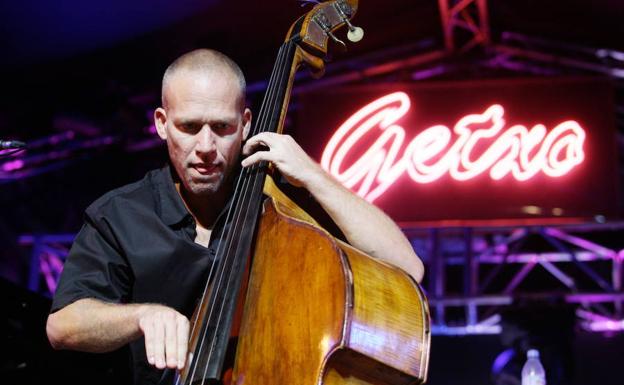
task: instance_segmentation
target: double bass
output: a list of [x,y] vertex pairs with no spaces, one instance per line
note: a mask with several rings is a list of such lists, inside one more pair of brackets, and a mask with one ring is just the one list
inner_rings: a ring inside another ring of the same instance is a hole
[[[278,189],[270,174],[271,166],[262,163],[242,170],[235,183],[233,201],[227,212],[226,226],[214,264],[193,317],[187,365],[177,376],[176,384],[219,383],[223,378],[223,364],[232,347],[229,343],[236,314],[243,304],[231,382],[237,385],[304,385],[419,384],[426,381],[430,340],[429,314],[426,299],[418,284],[402,270],[371,257],[332,236],[309,215]],[[335,0],[318,4],[293,23],[279,51],[252,135],[267,131],[281,133],[295,73],[305,63],[318,77],[322,74],[330,40],[341,44],[334,33],[346,24],[352,41],[361,37],[361,30],[349,23],[357,9],[357,0]]]

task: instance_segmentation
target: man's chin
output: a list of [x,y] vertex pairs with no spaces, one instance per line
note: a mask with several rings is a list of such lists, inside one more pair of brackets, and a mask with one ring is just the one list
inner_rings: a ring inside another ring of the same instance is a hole
[[190,191],[193,195],[198,196],[211,196],[215,194],[219,191],[220,187],[220,184],[211,184],[207,185],[203,184],[198,184],[200,185],[194,185],[190,186]]
[[199,177],[189,176],[185,185],[185,189],[190,193],[194,195],[211,195],[216,193],[221,187],[223,183],[223,179],[217,176],[207,177]]
[[204,196],[208,197],[223,193],[224,188],[229,191],[229,182],[222,173],[217,175],[205,176],[204,177],[190,176],[190,174],[184,187],[188,192],[195,196]]

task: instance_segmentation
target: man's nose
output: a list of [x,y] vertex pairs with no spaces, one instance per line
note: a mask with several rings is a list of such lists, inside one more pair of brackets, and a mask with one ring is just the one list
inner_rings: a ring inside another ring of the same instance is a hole
[[202,153],[209,153],[215,151],[216,147],[215,136],[211,129],[208,125],[204,125],[198,133],[197,136],[197,143],[196,148],[197,152]]

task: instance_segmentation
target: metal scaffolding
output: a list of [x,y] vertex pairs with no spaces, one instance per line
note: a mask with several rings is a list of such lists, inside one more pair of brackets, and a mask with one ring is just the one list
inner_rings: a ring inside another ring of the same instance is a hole
[[[500,310],[523,301],[535,301],[573,304],[584,328],[591,331],[624,331],[622,264],[624,258],[624,239],[618,236],[624,228],[622,222],[605,225],[592,224],[573,227],[546,227],[488,228],[468,227],[458,228],[412,229],[406,231],[416,250],[426,263],[428,275],[426,287],[431,308],[433,332],[439,334],[491,334],[501,332],[501,319]],[[622,239],[614,245],[605,245],[593,240],[599,234],[609,240]],[[452,309],[453,317],[447,316]]]
[[490,44],[490,37],[487,4],[487,0],[438,0],[444,39],[445,47],[448,52],[454,52],[463,53],[468,51],[474,47],[480,45],[484,46]]
[[30,266],[27,286],[29,290],[51,297],[54,293],[63,268],[63,265],[68,253],[69,248],[75,237],[75,234],[41,234],[35,235],[25,234],[18,237],[18,242],[21,246],[30,248]]

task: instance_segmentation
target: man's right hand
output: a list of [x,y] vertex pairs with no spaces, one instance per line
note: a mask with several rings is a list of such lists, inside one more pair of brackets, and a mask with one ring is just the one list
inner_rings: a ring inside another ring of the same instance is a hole
[[150,364],[158,368],[182,369],[185,364],[188,347],[189,331],[189,322],[187,318],[172,308],[158,304],[127,304],[109,303],[90,298],[85,298],[76,301],[53,313],[48,318],[46,330],[52,347],[56,349],[68,349],[96,353],[113,351],[144,335],[146,355]]
[[146,355],[149,363],[160,369],[168,368],[175,369],[182,369],[185,364],[188,347],[189,333],[189,321],[186,317],[170,307],[154,304],[143,304],[139,310],[139,327],[143,333],[145,340]]

